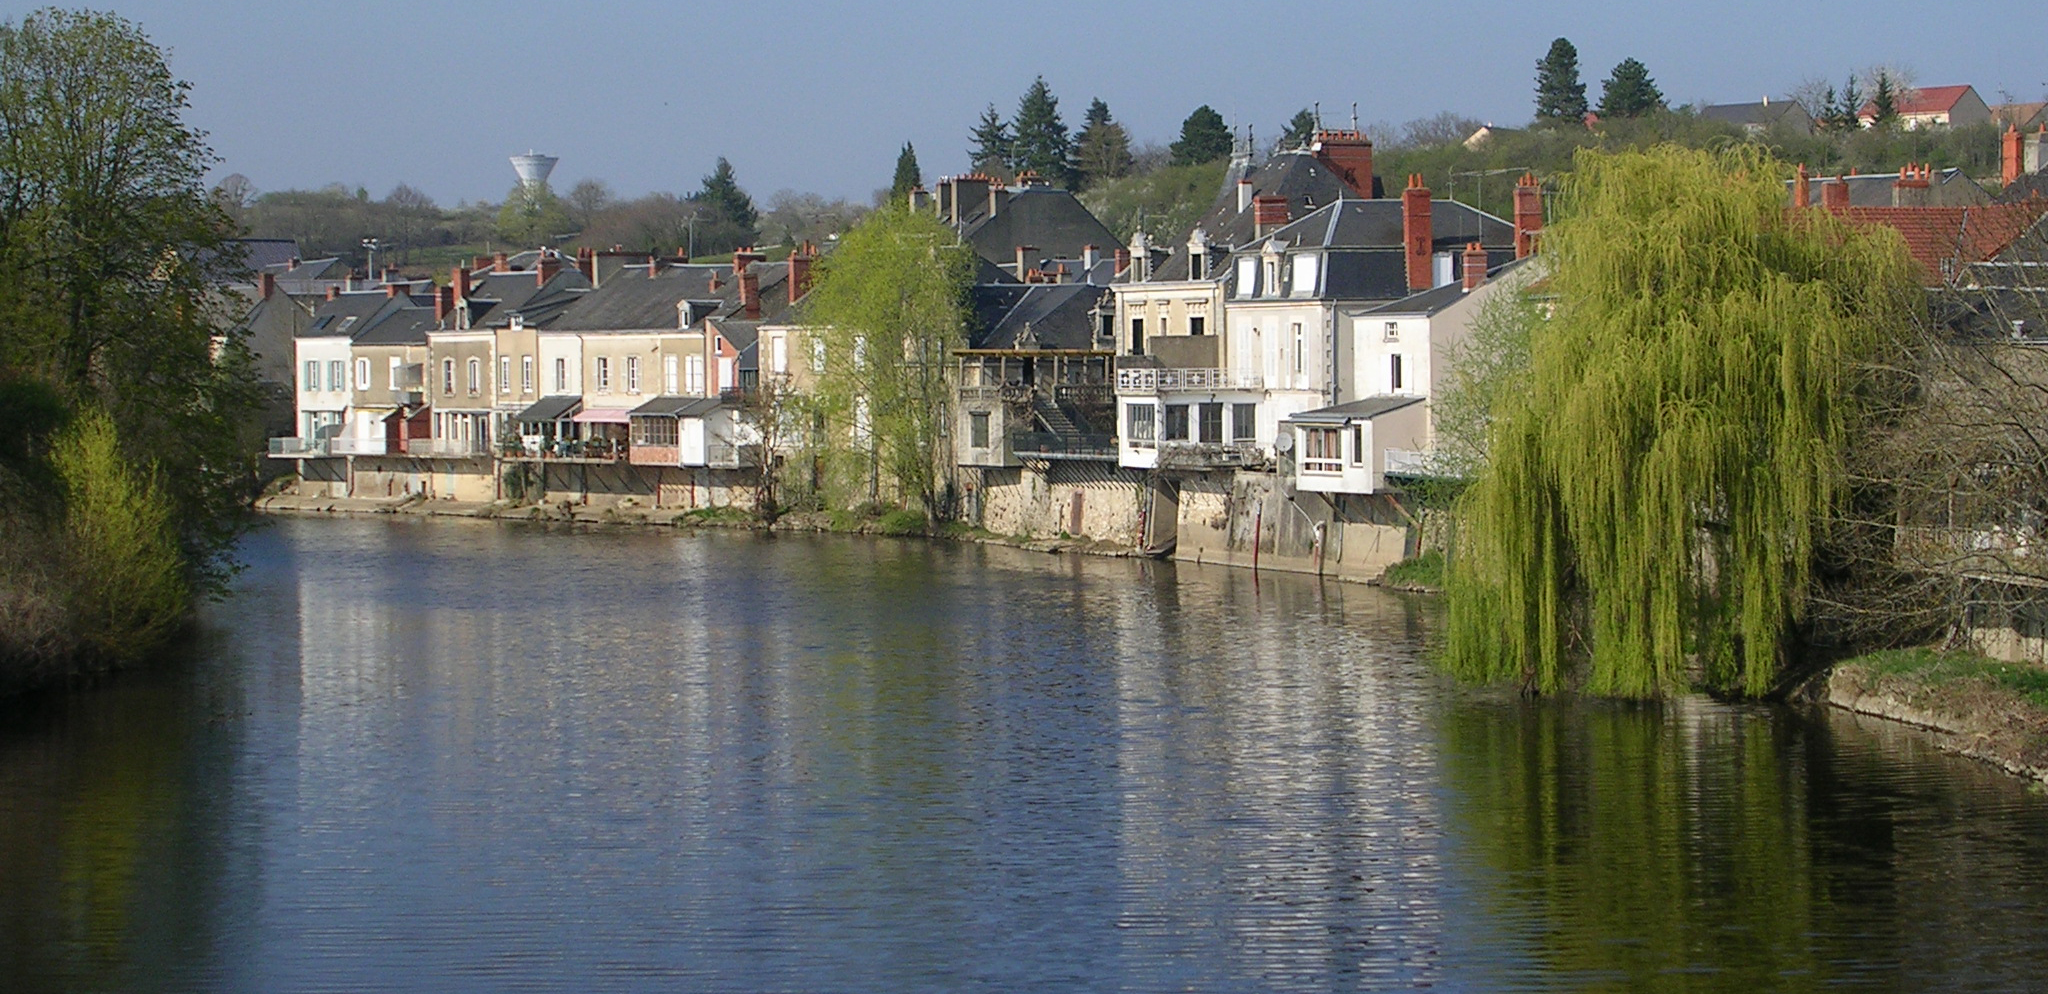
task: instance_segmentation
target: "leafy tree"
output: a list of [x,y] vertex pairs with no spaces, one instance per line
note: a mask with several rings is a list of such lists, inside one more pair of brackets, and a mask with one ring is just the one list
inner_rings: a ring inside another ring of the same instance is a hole
[[558,236],[571,233],[574,223],[568,211],[548,186],[544,183],[531,187],[518,183],[508,193],[497,217],[497,235],[509,244],[525,247],[537,247],[553,244]]
[[696,253],[713,254],[753,245],[758,239],[759,215],[751,199],[737,184],[733,168],[727,159],[719,157],[713,172],[703,178],[701,190],[690,199],[702,212],[695,231]]
[[922,187],[923,183],[922,175],[912,143],[906,142],[899,154],[895,167],[890,193],[891,200],[904,200],[913,189]]
[[1173,166],[1194,165],[1228,158],[1232,151],[1233,139],[1221,115],[1206,104],[1194,110],[1183,122],[1180,138],[1171,147]]
[[1133,164],[1128,133],[1120,124],[1112,120],[1107,104],[1095,98],[1086,113],[1084,126],[1075,142],[1074,169],[1082,186],[1090,187],[1128,175]]
[[824,361],[811,398],[827,427],[822,444],[837,479],[862,481],[869,501],[894,496],[906,503],[915,502],[935,519],[943,509],[941,468],[951,455],[942,448],[952,407],[945,373],[951,350],[963,345],[967,290],[974,271],[974,255],[936,217],[892,203],[872,213],[840,240],[837,250],[821,259],[803,317],[824,344]]
[[595,178],[585,178],[575,184],[564,199],[567,210],[579,230],[587,228],[596,217],[612,205],[616,198],[613,190],[605,181]]
[[1537,62],[1536,93],[1536,118],[1539,123],[1579,123],[1588,111],[1585,86],[1581,79],[1576,48],[1567,39],[1560,37],[1553,41],[1545,57]]
[[1012,156],[1013,138],[1008,125],[1002,118],[994,106],[990,103],[978,124],[971,132],[972,146],[968,151],[970,161],[976,170],[1007,173]]
[[1071,185],[1070,162],[1072,144],[1068,131],[1059,114],[1057,101],[1042,77],[1037,77],[1020,100],[1019,108],[1010,130],[1012,142],[1008,164],[1019,173],[1031,169],[1053,183],[1064,186]]
[[1630,56],[1618,64],[1604,84],[1598,113],[1604,119],[1638,117],[1664,107],[1664,99],[1644,65]]
[[1317,129],[1316,117],[1309,108],[1301,108],[1288,122],[1276,144],[1276,149],[1298,148],[1308,144]]
[[1647,697],[1680,687],[1694,664],[1708,686],[1760,695],[1777,675],[1811,596],[1815,566],[1846,488],[1844,452],[1866,410],[1867,382],[1857,371],[1886,361],[1918,301],[1909,260],[1892,233],[1854,230],[1821,213],[1787,215],[1781,165],[1748,144],[1712,153],[1666,146],[1618,154],[1582,153],[1565,184],[1563,217],[1545,233],[1552,316],[1530,339],[1528,370],[1517,392],[1492,406],[1485,469],[1459,502],[1460,528],[1448,578],[1446,662],[1465,675],[1550,691],[1577,677],[1592,693]]

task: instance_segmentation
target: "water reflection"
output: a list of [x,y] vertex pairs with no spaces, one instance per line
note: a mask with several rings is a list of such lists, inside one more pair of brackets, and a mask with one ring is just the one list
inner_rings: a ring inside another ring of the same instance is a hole
[[1050,557],[1004,549],[826,538],[561,532],[477,522],[289,521],[253,541],[245,593],[216,615],[224,640],[189,666],[28,710],[0,739],[0,901],[6,973],[19,989],[370,990],[550,988],[740,990],[1247,990],[1797,988],[1864,979],[1895,987],[2011,984],[2044,947],[2043,807],[2010,782],[1853,725],[1755,709],[1537,704],[1457,691],[1420,663],[1429,605],[1362,588],[1172,564]]

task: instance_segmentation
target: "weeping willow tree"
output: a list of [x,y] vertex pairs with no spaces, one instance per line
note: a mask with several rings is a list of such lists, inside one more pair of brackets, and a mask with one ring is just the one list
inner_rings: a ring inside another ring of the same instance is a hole
[[1869,370],[1888,353],[1916,301],[1908,258],[1891,232],[1853,232],[1818,211],[1788,212],[1776,163],[1748,146],[1713,153],[1663,147],[1619,154],[1582,152],[1566,185],[1563,218],[1544,236],[1553,313],[1532,338],[1525,384],[1493,412],[1485,471],[1460,501],[1460,535],[1448,578],[1447,662],[1461,675],[1548,691],[1572,681],[1599,695],[1652,696],[1700,678],[1710,687],[1752,694],[1766,692],[1793,641],[1831,513],[1844,493],[1842,458]]

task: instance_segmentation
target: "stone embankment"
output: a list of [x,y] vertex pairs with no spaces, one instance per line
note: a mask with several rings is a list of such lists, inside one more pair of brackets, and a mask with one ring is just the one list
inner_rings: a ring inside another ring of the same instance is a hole
[[1984,674],[1934,674],[1904,671],[1860,659],[1837,664],[1825,677],[1814,696],[1833,707],[1903,723],[1923,730],[1938,748],[1989,763],[2023,777],[2048,781],[2048,710],[2030,696]]

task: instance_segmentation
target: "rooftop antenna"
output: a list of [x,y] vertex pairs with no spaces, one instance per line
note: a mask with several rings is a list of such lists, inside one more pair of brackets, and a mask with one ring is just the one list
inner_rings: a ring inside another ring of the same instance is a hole
[[1322,130],[1322,124],[1320,116],[1320,102],[1318,101],[1313,103],[1313,114],[1315,122],[1315,126],[1317,130]]
[[1357,107],[1357,103],[1353,102],[1351,106],[1351,130],[1356,133],[1359,129]]

